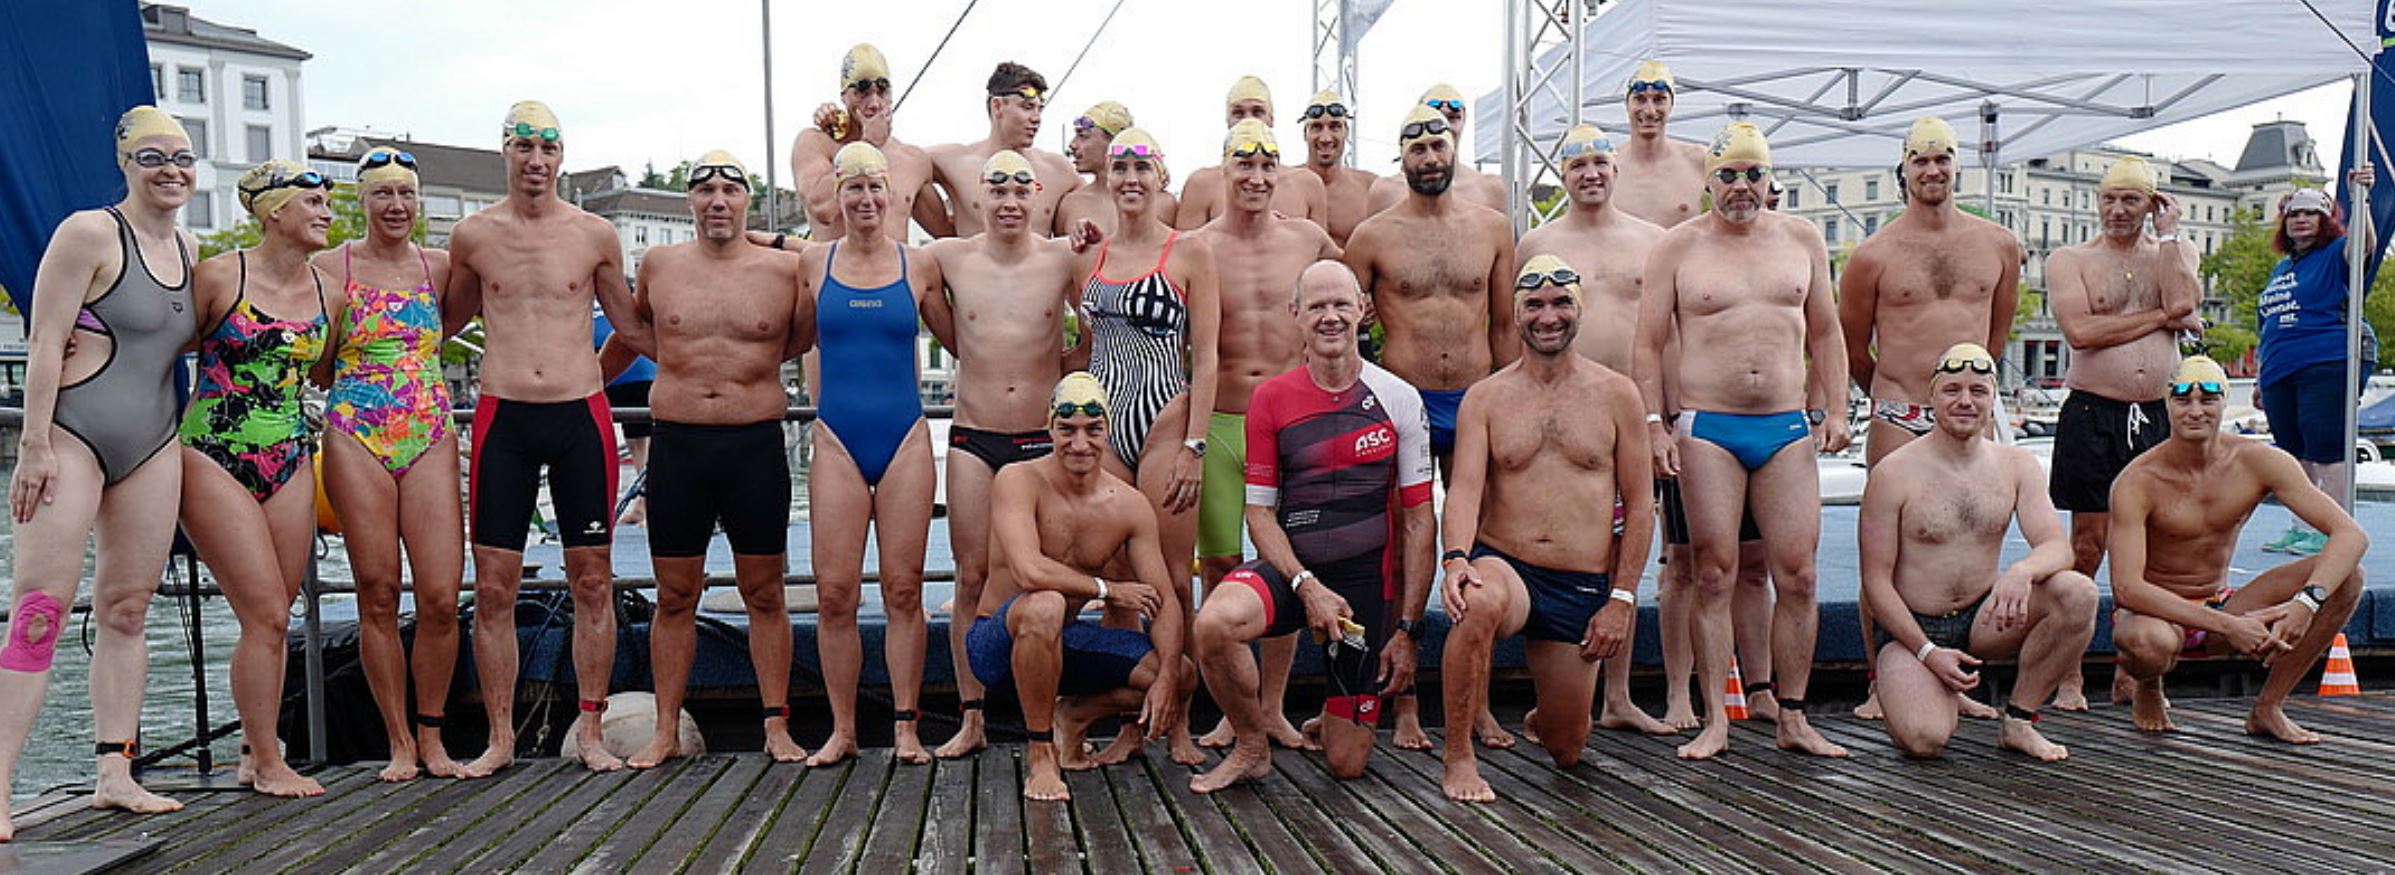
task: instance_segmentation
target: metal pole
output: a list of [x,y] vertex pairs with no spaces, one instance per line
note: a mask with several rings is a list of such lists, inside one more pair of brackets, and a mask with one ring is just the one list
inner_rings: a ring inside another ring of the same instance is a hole
[[775,156],[776,142],[774,116],[770,5],[771,0],[760,0],[763,37],[763,85],[765,109],[765,132],[767,143],[765,162],[767,187],[765,206],[768,229],[777,232],[784,230],[778,210],[778,177]]
[[325,693],[325,674],[317,563],[311,547],[311,554],[303,580],[303,597],[305,601],[304,628],[304,669],[306,685],[306,713],[310,744],[310,762],[320,765],[329,761]]
[[1517,236],[1528,230],[1527,214],[1529,207],[1522,155],[1525,148],[1520,130],[1523,126],[1521,83],[1521,54],[1525,49],[1527,18],[1524,5],[1531,0],[1506,0],[1506,27],[1503,51],[1503,76],[1506,120],[1503,126],[1501,171],[1508,193],[1508,213]]
[[193,627],[191,640],[193,676],[195,687],[195,719],[197,726],[195,737],[201,741],[196,753],[197,769],[202,776],[212,775],[214,768],[212,749],[208,743],[211,729],[207,689],[204,638],[200,633],[202,600],[199,590],[199,570],[196,555],[186,554],[184,558],[186,575],[184,596]]
[[[2353,245],[2355,241],[2370,241],[2370,245],[2379,245],[2370,226],[2369,188],[2349,181],[2352,209],[2346,254],[2349,273],[2346,373],[2343,393],[2346,409],[2343,425],[2344,456],[2350,460],[2344,467],[2345,474],[2341,497],[2349,513],[2356,499],[2359,388],[2362,372],[2361,324],[2364,317],[2364,297],[2367,291],[2365,263],[2369,247]],[[2357,79],[2354,113],[2353,165],[2358,166],[2372,158],[2370,142],[2373,127],[2370,107],[2376,59],[2374,49],[2368,69]]]

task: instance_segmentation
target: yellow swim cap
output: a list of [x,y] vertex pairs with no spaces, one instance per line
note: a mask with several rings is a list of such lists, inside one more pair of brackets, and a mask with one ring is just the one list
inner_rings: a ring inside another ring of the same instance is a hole
[[1529,259],[1518,272],[1514,295],[1517,302],[1525,295],[1545,284],[1552,283],[1564,288],[1576,303],[1582,303],[1583,293],[1580,277],[1570,265],[1560,258],[1551,254],[1540,254]]
[[177,119],[154,106],[140,105],[131,108],[121,115],[114,128],[114,141],[120,164],[130,162],[138,142],[155,137],[168,137],[181,139],[187,147],[191,143],[188,134]]
[[[1304,116],[1308,119],[1327,114],[1343,118],[1352,118],[1354,113],[1339,93],[1332,89],[1324,89],[1313,95],[1305,109]],[[1339,112],[1330,112],[1335,106]]]
[[1127,154],[1162,160],[1164,153],[1160,146],[1144,128],[1133,127],[1117,133],[1108,149],[1109,159]]
[[1415,141],[1430,138],[1446,139],[1452,147],[1455,141],[1454,132],[1447,126],[1445,115],[1424,103],[1420,103],[1411,108],[1402,121],[1398,146],[1401,152]]
[[1243,75],[1233,84],[1226,96],[1226,110],[1243,101],[1260,101],[1268,115],[1274,114],[1273,105],[1268,86],[1259,78],[1253,75]]
[[2201,354],[2185,357],[2167,387],[2171,395],[2185,395],[2198,389],[2215,394],[2223,393],[2228,383],[2228,377],[2223,367],[2210,357]]
[[396,181],[414,185],[419,181],[412,154],[387,146],[378,146],[370,149],[360,158],[356,184],[362,187],[385,181]]
[[1669,93],[1676,93],[1676,82],[1667,65],[1660,61],[1649,59],[1639,65],[1625,85],[1626,93],[1652,89],[1659,90]]
[[834,177],[836,183],[859,177],[877,176],[886,180],[889,176],[889,164],[883,152],[869,143],[860,141],[850,143],[840,148],[834,156]]
[[706,153],[696,160],[687,174],[686,183],[691,186],[720,177],[728,178],[746,189],[750,187],[750,178],[744,164],[727,150],[717,149]]
[[273,159],[255,166],[241,176],[236,183],[239,202],[253,217],[263,220],[305,189],[329,189],[332,182],[305,165],[289,159]]
[[1707,151],[1706,170],[1710,173],[1725,164],[1736,162],[1750,162],[1768,167],[1771,162],[1768,143],[1759,128],[1747,121],[1733,121],[1718,132]]
[[1994,358],[1982,345],[1973,342],[1956,343],[1942,353],[1933,368],[1933,376],[1946,374],[1967,372],[1993,376],[1995,368]]
[[[1065,375],[1052,390],[1050,421],[1068,415],[1092,415],[1109,418],[1111,406],[1106,391],[1096,378],[1085,371],[1076,371]],[[1066,412],[1068,406],[1074,409]]]
[[555,114],[542,102],[535,100],[518,101],[510,107],[503,121],[502,142],[515,137],[534,137],[545,141],[556,142],[562,139],[561,126]]
[[1234,158],[1259,152],[1277,158],[1280,152],[1270,127],[1260,120],[1251,118],[1243,120],[1232,126],[1226,135],[1223,145],[1222,158],[1225,164],[1230,163]]
[[1104,131],[1110,136],[1118,135],[1123,131],[1133,126],[1134,122],[1132,114],[1124,105],[1114,101],[1102,101],[1090,107],[1079,117],[1079,121],[1087,121],[1090,125]]
[[1914,155],[1941,150],[1951,156],[1957,156],[1959,139],[1951,125],[1937,116],[1922,116],[1912,124],[1903,145],[1903,156],[1908,159]]
[[880,51],[870,43],[858,43],[843,56],[839,76],[839,87],[845,92],[861,81],[880,80],[880,84],[885,88],[891,75],[888,63]]
[[2157,190],[2151,167],[2144,159],[2136,155],[2123,155],[2110,166],[2099,182],[2098,189],[2130,189],[2151,195]]
[[1024,183],[1039,187],[1035,168],[1019,153],[1010,149],[1000,149],[982,164],[980,174],[985,185],[998,185],[998,177],[1006,177],[1008,181]]
[[1596,125],[1583,123],[1575,126],[1567,132],[1558,146],[1557,160],[1567,163],[1578,157],[1599,154],[1612,154],[1615,150],[1608,136]]

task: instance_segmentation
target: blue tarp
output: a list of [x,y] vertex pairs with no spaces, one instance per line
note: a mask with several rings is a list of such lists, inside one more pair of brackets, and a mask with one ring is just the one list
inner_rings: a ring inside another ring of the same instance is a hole
[[139,6],[134,0],[10,0],[0,4],[0,282],[20,312],[26,312],[38,263],[55,227],[72,212],[120,201],[125,189],[114,159],[113,125],[125,109],[155,101]]
[[2363,433],[2395,431],[2395,396],[2390,396],[2358,411],[2358,430]]

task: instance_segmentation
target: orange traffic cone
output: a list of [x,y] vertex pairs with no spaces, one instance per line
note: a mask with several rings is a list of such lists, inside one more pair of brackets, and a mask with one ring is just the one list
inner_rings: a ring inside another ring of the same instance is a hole
[[2334,696],[2353,696],[2361,694],[2346,636],[2340,632],[2333,641],[2324,671],[2318,695],[2325,697]]
[[1723,693],[1727,717],[1731,720],[1748,720],[1750,716],[1738,664],[1733,656]]

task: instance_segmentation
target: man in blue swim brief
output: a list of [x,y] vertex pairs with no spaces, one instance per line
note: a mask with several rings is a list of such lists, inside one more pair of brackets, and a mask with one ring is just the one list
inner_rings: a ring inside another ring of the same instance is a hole
[[[1763,209],[1771,171],[1769,148],[1759,128],[1735,121],[1718,134],[1707,151],[1706,170],[1713,211],[1672,228],[1648,257],[1633,369],[1644,401],[1656,477],[1680,479],[1696,561],[1695,643],[1703,690],[1723,688],[1731,649],[1730,596],[1737,563],[1740,513],[1752,504],[1777,596],[1771,633],[1775,677],[1758,679],[1772,689],[1779,703],[1778,746],[1820,756],[1846,754],[1808,725],[1805,700],[1817,630],[1814,558],[1819,539],[1818,452],[1842,451],[1849,442],[1847,361],[1820,232],[1807,221]],[[1706,759],[1723,752],[1730,736],[1722,700],[1708,694],[1706,729],[1678,752],[1685,759]],[[1683,412],[1673,424],[1664,420],[1665,388],[1675,386]],[[1676,333],[1686,355],[1667,359],[1664,344]],[[1809,388],[1834,415],[1805,410]]]
[[[1183,614],[1163,563],[1155,511],[1138,489],[1101,469],[1110,420],[1107,394],[1087,372],[1074,372],[1056,384],[1048,427],[1055,448],[1051,455],[1002,468],[993,482],[990,574],[965,643],[973,676],[991,690],[1016,690],[1028,735],[1024,797],[1045,802],[1071,798],[1060,770],[1088,768],[1129,755],[1120,748],[1094,760],[1084,749],[1083,738],[1093,720],[1131,713],[1151,740],[1176,728],[1198,681],[1195,666],[1185,656]],[[1147,630],[1106,628],[1079,616],[1092,602],[1146,616]],[[1186,766],[1204,760],[1193,743],[1175,738],[1173,758]]]

